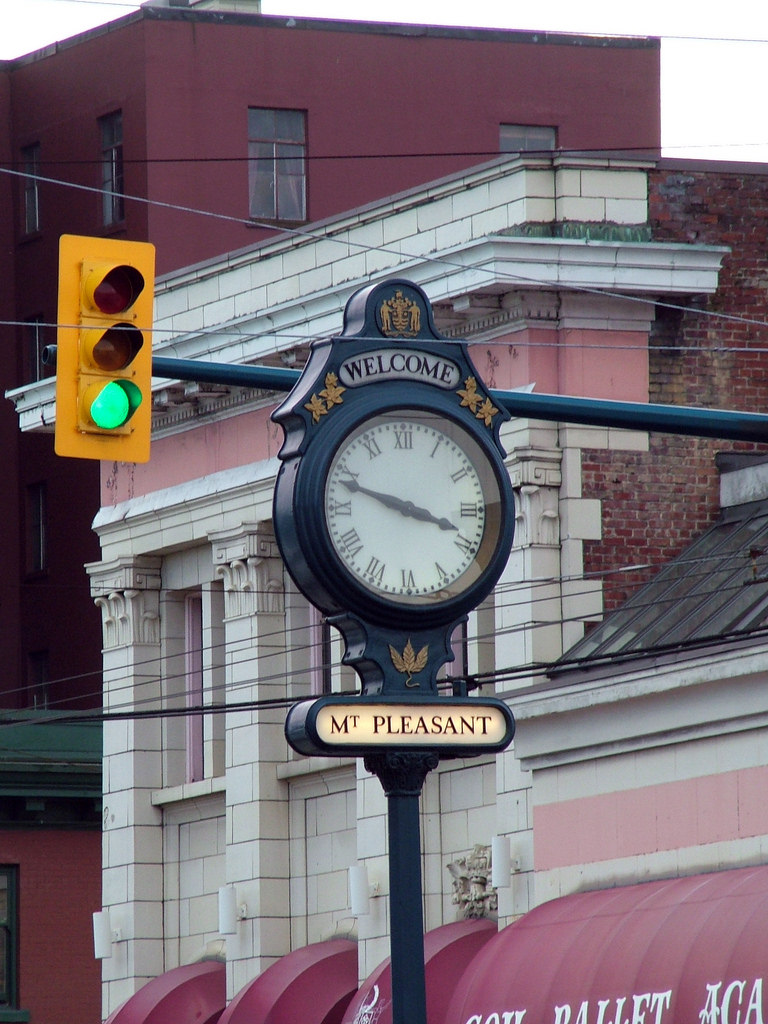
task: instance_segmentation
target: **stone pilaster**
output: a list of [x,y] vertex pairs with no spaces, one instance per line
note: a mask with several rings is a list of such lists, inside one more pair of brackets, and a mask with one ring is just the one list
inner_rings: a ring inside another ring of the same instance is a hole
[[528,431],[518,425],[515,439],[505,438],[507,445],[512,448],[508,466],[515,494],[516,527],[513,552],[496,592],[496,665],[501,666],[534,663],[556,658],[562,652],[560,575],[560,516],[559,509],[562,453],[556,446],[556,428],[538,428]]
[[[120,935],[112,947],[112,957],[103,961],[104,999],[105,1016],[163,969],[162,825],[160,812],[152,805],[151,793],[162,786],[160,718],[109,718],[104,724],[103,795],[103,906],[110,911],[112,928]],[[160,558],[148,557],[88,565],[93,599],[102,612],[104,708],[107,713],[146,712],[161,707],[160,623],[159,618]]]
[[[236,887],[238,905],[246,904],[248,917],[239,923],[237,933],[227,939],[228,998],[290,948],[289,848],[288,813],[285,784],[278,779],[277,766],[284,763],[288,752],[283,730],[286,708],[255,708],[246,710],[233,709],[227,713],[226,744],[226,880]],[[287,670],[283,565],[270,526],[246,522],[237,529],[210,535],[214,565],[225,587],[225,628],[227,659],[227,702],[231,705],[287,696]]]

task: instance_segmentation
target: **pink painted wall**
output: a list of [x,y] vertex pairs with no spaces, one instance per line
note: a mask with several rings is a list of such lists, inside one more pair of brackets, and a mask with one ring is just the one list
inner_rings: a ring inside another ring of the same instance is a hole
[[276,456],[282,443],[282,431],[269,419],[273,406],[201,426],[152,442],[150,462],[143,464],[101,462],[101,505],[114,505],[126,500],[225,470],[258,462]]
[[[472,345],[472,358],[487,387],[504,391],[536,382],[536,392],[642,402],[648,399],[647,335],[637,332],[543,330],[532,328],[486,345]],[[101,463],[101,504],[111,506],[122,501],[206,475],[276,456],[282,444],[282,430],[270,421],[271,407],[197,427],[165,439],[153,440],[150,461],[145,464]]]
[[538,806],[534,808],[534,858],[536,871],[628,857],[768,834],[768,803],[765,798],[768,781],[768,766],[761,766],[740,770]]
[[626,401],[647,402],[649,390],[647,334],[643,332],[578,329],[557,330],[533,327],[510,335],[502,341],[495,339],[491,345],[473,345],[472,355],[488,386],[494,388],[509,389],[534,382],[537,393]]

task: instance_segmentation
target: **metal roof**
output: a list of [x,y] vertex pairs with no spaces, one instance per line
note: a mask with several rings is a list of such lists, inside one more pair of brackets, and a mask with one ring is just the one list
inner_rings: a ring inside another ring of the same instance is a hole
[[695,645],[711,640],[753,633],[768,625],[768,500],[727,508],[718,521],[677,557],[668,563],[654,579],[639,590],[620,608],[609,616],[559,659],[558,668],[609,658],[613,660]]

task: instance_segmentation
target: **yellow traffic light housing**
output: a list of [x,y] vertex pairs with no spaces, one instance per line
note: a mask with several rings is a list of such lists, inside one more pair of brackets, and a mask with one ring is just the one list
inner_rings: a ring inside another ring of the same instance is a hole
[[63,456],[136,462],[147,462],[150,456],[153,295],[155,248],[149,243],[66,235],[60,238],[59,263],[55,452]]

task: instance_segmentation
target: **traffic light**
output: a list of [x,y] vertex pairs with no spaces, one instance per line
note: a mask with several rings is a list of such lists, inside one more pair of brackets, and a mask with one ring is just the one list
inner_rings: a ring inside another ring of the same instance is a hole
[[60,238],[59,257],[55,452],[62,456],[135,462],[147,462],[150,456],[153,295],[155,248],[149,243],[66,235]]

